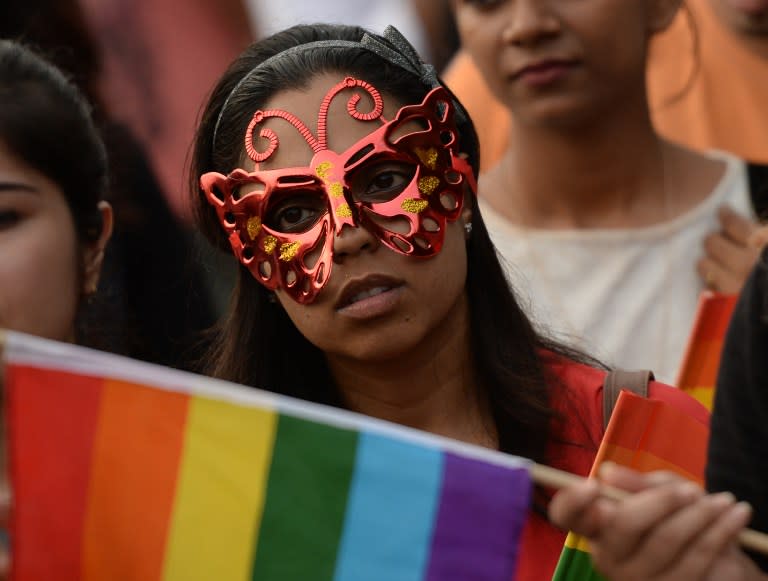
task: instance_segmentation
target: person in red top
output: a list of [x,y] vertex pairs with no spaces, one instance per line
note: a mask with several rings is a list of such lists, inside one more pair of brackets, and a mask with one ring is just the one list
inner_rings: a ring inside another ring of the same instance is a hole
[[[476,178],[479,163],[477,134],[464,109],[396,29],[379,36],[354,26],[318,25],[293,27],[249,46],[224,74],[206,104],[195,142],[191,174],[193,201],[199,227],[213,243],[235,254],[240,274],[228,313],[217,331],[208,371],[213,376],[351,410],[587,475],[602,435],[602,382],[606,372],[584,355],[553,342],[535,330],[509,286],[475,200]],[[540,580],[552,575],[565,535],[544,519],[549,493],[541,490],[527,526],[519,578]],[[706,414],[695,401],[668,387],[653,383],[650,396],[667,400],[694,414]]]
[[[561,385],[563,399],[552,400],[552,405],[563,421],[554,422],[550,432],[545,461],[551,466],[585,477],[591,469],[597,448],[603,436],[603,384],[606,371],[558,356],[543,355],[547,368]],[[556,566],[566,535],[561,529],[554,527],[546,515],[549,497],[540,495],[542,501],[533,510],[524,530],[523,547],[520,553],[518,579],[549,579]],[[705,424],[709,423],[709,412],[683,392],[652,380],[648,386],[648,397],[672,405]]]

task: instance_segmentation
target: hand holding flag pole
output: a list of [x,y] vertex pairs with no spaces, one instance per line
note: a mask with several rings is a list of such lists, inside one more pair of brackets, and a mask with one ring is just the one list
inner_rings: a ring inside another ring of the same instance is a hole
[[[562,489],[582,483],[586,479],[576,475],[544,465],[534,463],[530,467],[531,476],[533,481],[542,486],[557,489]],[[768,535],[751,529],[745,529],[740,532],[738,537],[739,543],[743,548],[768,555]],[[625,499],[633,494],[624,490],[606,485],[600,484],[600,495],[605,498],[618,501]]]

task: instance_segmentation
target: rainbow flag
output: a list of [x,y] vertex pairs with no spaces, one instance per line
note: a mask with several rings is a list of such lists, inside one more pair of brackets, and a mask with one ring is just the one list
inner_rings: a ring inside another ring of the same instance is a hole
[[700,296],[695,318],[676,383],[679,388],[687,392],[705,406],[708,410],[712,409],[717,376],[721,354],[728,326],[738,298],[736,294],[721,294],[705,290]]
[[5,378],[10,464],[14,503],[11,520],[12,580],[117,581],[468,580],[508,581],[514,577],[520,532],[528,513],[531,487],[527,461],[354,414],[59,343],[8,333],[5,345]]
[[[606,460],[644,472],[659,470],[671,471],[703,485],[709,427],[669,404],[641,397],[627,391],[622,391],[615,407],[592,468],[591,476],[595,475],[600,465]],[[552,581],[603,581],[603,577],[593,569],[587,540],[579,535],[569,532]]]

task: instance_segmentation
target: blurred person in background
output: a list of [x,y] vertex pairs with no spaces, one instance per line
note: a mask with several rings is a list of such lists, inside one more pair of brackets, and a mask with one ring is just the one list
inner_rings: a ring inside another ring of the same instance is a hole
[[[78,0],[89,31],[89,36],[98,48],[101,63],[100,90],[113,116],[127,124],[143,147],[165,195],[175,214],[186,220],[189,212],[185,196],[183,173],[200,105],[213,85],[220,71],[252,38],[242,0]],[[51,17],[42,12],[40,17],[44,22]],[[54,15],[59,8],[51,7]]]
[[[649,97],[654,124],[660,133],[671,140],[697,149],[723,149],[754,163],[768,164],[768,75],[768,0],[686,0],[669,29],[654,38],[651,47],[647,74]],[[467,51],[461,49],[445,73],[446,81],[463,101],[476,119],[483,149],[483,170],[497,164],[508,145],[511,120],[506,108],[493,94]]]
[[646,64],[651,40],[669,27],[680,3],[661,0],[584,0],[575,3],[564,0],[454,0],[463,49],[472,57],[489,87],[514,120],[503,159],[480,177],[479,198],[495,243],[512,268],[509,273],[516,287],[530,300],[530,312],[539,324],[617,367],[653,369],[662,381],[674,382],[701,292],[706,287],[738,291],[758,255],[747,243],[755,218],[750,197],[750,176],[744,161],[728,153],[702,154],[667,141],[654,130],[646,94]]
[[[59,341],[90,344],[93,330],[87,325],[91,299],[97,295],[106,246],[112,231],[112,209],[105,199],[108,183],[106,149],[93,120],[90,107],[82,93],[55,67],[21,45],[0,39],[0,328],[32,334]],[[5,460],[5,447],[0,444],[0,533],[6,525],[10,497]],[[5,579],[8,565],[6,538],[3,534],[0,546],[0,578]]]
[[[708,488],[713,491],[730,490],[739,500],[749,502],[754,509],[750,527],[768,534],[768,472],[764,461],[768,447],[768,326],[768,226],[764,226],[753,235],[751,242],[763,250],[761,257],[743,289],[731,320],[721,358],[712,418],[706,477]],[[756,553],[751,555],[763,571],[768,572],[768,556]]]
[[92,298],[87,317],[90,334],[84,342],[90,346],[161,364],[182,368],[191,368],[199,332],[213,323],[215,314],[208,289],[192,245],[191,233],[172,213],[143,148],[127,125],[114,119],[109,105],[102,97],[100,90],[100,55],[89,31],[81,8],[76,0],[6,0],[0,7],[0,38],[16,38],[35,47],[75,81],[94,108],[94,117],[106,144],[111,171],[105,195],[115,209],[114,237],[105,254],[101,292]]

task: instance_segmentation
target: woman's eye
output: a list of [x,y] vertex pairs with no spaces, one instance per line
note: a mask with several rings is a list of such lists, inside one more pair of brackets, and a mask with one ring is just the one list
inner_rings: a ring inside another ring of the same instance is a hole
[[301,228],[301,226],[311,220],[313,220],[316,215],[315,210],[310,208],[294,207],[289,207],[279,212],[277,217],[278,225],[281,231],[294,231]]
[[402,164],[397,164],[397,167],[384,167],[374,172],[367,182],[360,197],[363,201],[374,202],[385,202],[393,199],[401,193],[408,185],[412,179],[416,169],[406,165],[401,167]]
[[463,0],[464,4],[471,6],[479,10],[485,10],[490,11],[503,4],[507,0]]
[[264,224],[279,232],[288,233],[304,232],[310,229],[317,221],[325,210],[325,204],[315,196],[301,196],[280,202],[273,210],[269,211]]
[[383,191],[389,191],[398,187],[405,183],[405,175],[392,171],[388,171],[377,175],[369,186],[367,193],[375,193]]
[[6,229],[11,227],[17,224],[20,219],[20,215],[17,211],[13,210],[0,210],[0,229]]

